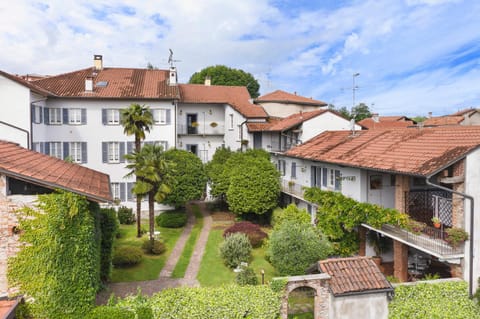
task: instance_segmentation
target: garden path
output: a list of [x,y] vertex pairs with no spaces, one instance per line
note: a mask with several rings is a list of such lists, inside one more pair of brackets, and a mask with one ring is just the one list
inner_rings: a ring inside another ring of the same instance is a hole
[[[212,219],[206,207],[205,201],[196,201],[187,205],[187,212],[188,216],[187,223],[159,276],[159,279],[155,280],[136,282],[124,282],[107,284],[104,290],[97,295],[96,304],[106,304],[111,294],[113,294],[117,297],[123,297],[137,293],[140,288],[142,295],[151,295],[164,289],[185,286],[193,287],[200,285],[196,279],[199,269],[201,260],[204,253],[206,244],[211,227]],[[201,212],[204,218],[203,226],[186,270],[184,278],[172,278],[170,277],[175,266],[181,255],[186,242],[190,235],[192,229],[195,223],[195,217],[192,211],[191,204],[195,204],[199,206]]]

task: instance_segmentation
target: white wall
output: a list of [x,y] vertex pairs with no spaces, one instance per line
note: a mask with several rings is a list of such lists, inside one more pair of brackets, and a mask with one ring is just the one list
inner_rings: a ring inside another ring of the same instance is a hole
[[327,107],[310,106],[294,104],[277,103],[273,102],[266,103],[258,103],[262,106],[269,116],[282,117],[287,117],[293,114],[301,112],[307,112],[316,110],[321,109]]
[[329,318],[332,319],[355,318],[370,319],[388,319],[388,302],[386,293],[373,293],[371,294],[351,295],[343,297],[334,297],[333,296],[329,313]]
[[[478,283],[476,279],[480,277],[480,264],[479,260],[480,256],[480,191],[479,187],[480,183],[480,149],[478,149],[468,155],[466,159],[465,176],[465,193],[474,197],[474,229],[475,233],[473,242],[474,250],[473,287],[473,291],[474,293],[478,287]],[[470,240],[465,243],[465,255],[464,280],[469,281],[470,258],[469,253],[470,245],[472,241]],[[465,228],[467,232],[470,232],[471,204],[470,200],[465,200]]]
[[[231,107],[228,104],[225,108],[225,134],[224,138],[225,142],[225,147],[229,147],[233,151],[239,150],[241,146],[240,139],[240,128],[243,132],[243,139],[249,140],[248,147],[253,147],[253,139],[248,132],[246,124],[241,125],[246,119],[245,117]],[[233,115],[233,127],[230,126],[230,115]],[[252,138],[252,140],[249,139]]]
[[[30,93],[30,89],[18,83],[0,75],[0,94],[1,98],[0,115],[0,121],[2,121],[31,133],[30,124],[30,106],[31,100]],[[23,147],[28,148],[28,138],[26,133],[17,129],[6,125],[0,124],[0,139],[1,139],[18,143]]]
[[[304,142],[321,133],[325,131],[342,130],[350,130],[350,121],[347,120],[333,113],[329,112],[325,112],[325,113],[308,120],[303,123],[302,128],[302,133],[300,137],[301,141]],[[354,125],[356,130],[360,130],[362,128],[358,125]]]

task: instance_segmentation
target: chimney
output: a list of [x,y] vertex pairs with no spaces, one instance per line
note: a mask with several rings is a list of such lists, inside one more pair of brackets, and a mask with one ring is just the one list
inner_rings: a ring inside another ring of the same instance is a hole
[[93,92],[93,77],[90,76],[85,78],[85,91],[88,92]]
[[428,118],[432,118],[432,112],[428,112]]
[[372,116],[372,120],[376,123],[380,122],[379,121],[379,114],[377,113],[373,113]]
[[210,76],[206,76],[205,78],[204,85],[207,86],[211,86],[211,78]]
[[102,55],[94,55],[94,69],[97,70],[102,70],[103,68],[103,60]]
[[169,84],[170,86],[174,86],[177,85],[177,74],[176,67],[171,66],[169,72]]

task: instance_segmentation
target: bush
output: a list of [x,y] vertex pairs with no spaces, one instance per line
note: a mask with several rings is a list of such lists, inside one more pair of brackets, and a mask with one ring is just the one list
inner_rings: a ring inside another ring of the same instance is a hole
[[92,312],[88,315],[86,319],[109,319],[113,318],[118,319],[135,319],[135,313],[127,309],[111,306],[101,306],[94,308]]
[[123,267],[132,266],[137,264],[141,262],[143,258],[143,254],[141,249],[136,247],[128,246],[122,246],[115,249],[112,261],[113,265],[119,267]]
[[250,285],[256,285],[258,284],[258,280],[256,275],[254,271],[251,267],[244,267],[243,270],[236,275],[236,283],[241,286]]
[[245,234],[248,238],[253,248],[261,247],[264,239],[269,236],[257,225],[247,221],[241,221],[243,222],[238,222],[226,229],[223,234],[224,238],[232,234],[237,233],[241,233]]
[[118,208],[117,216],[120,223],[120,224],[124,224],[129,225],[135,223],[135,216],[131,208],[128,208],[124,206],[122,206]]
[[166,251],[166,247],[164,243],[160,240],[154,240],[153,245],[149,239],[145,239],[142,244],[142,248],[144,252],[150,254],[159,255]]
[[290,204],[284,209],[278,208],[273,211],[271,222],[272,226],[279,228],[283,222],[288,221],[293,221],[299,223],[306,224],[310,224],[311,220],[310,216],[305,209],[300,209],[294,204]]
[[156,224],[161,227],[170,228],[179,228],[185,226],[185,225],[187,221],[187,216],[185,212],[181,211],[167,211],[162,213],[156,217]]
[[112,264],[113,248],[113,241],[118,231],[118,221],[116,217],[115,209],[111,208],[104,208],[100,210],[100,224],[102,236],[101,243],[100,268],[100,279],[104,282],[108,281],[110,277],[111,273]]
[[248,238],[245,234],[241,233],[235,233],[228,236],[223,243],[220,248],[220,252],[226,266],[233,268],[237,266],[242,262],[248,262],[250,258],[251,254],[252,247]]
[[270,260],[272,264],[276,269],[280,275],[299,275],[304,274],[306,269],[313,264],[327,257],[331,251],[331,245],[323,236],[319,230],[308,224],[300,224],[290,221],[286,221],[279,228],[273,231],[269,243],[269,248]]

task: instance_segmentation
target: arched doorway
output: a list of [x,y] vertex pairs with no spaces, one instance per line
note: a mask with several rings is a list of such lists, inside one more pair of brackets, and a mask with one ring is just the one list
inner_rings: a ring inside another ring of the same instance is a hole
[[295,289],[290,292],[288,298],[288,319],[314,319],[315,299],[316,294],[316,290],[310,287],[304,286]]

